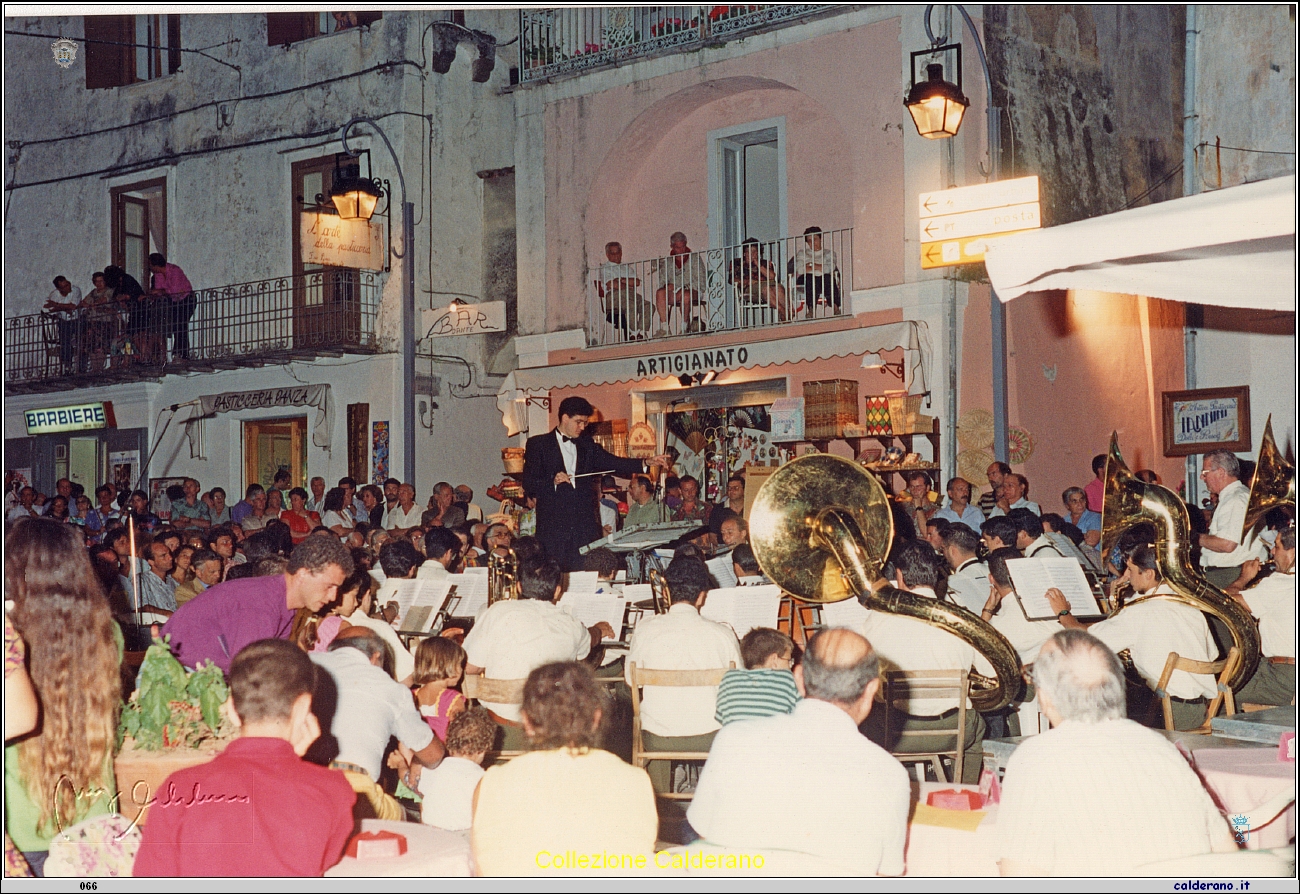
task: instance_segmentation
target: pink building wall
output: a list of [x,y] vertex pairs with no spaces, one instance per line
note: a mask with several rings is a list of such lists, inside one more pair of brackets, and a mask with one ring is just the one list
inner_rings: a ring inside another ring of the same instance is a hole
[[901,283],[904,277],[904,212],[901,90],[899,80],[899,19],[894,19],[559,102],[545,108],[548,331],[582,326],[585,321],[586,270],[604,261],[603,244],[614,239],[623,243],[625,262],[666,255],[670,232],[683,230],[696,250],[709,248],[708,131],[780,116],[786,117],[787,231],[794,236],[813,223],[826,229],[854,226],[854,289]]
[[[1012,465],[1030,479],[1032,496],[1046,511],[1061,512],[1060,493],[1070,485],[1084,486],[1092,479],[1091,458],[1107,450],[1111,431],[1118,431],[1121,451],[1131,469],[1155,469],[1167,486],[1176,489],[1183,477],[1183,460],[1163,457],[1161,392],[1183,388],[1183,306],[1172,302],[1101,293],[1073,292],[1014,300],[1007,305],[1009,421],[1033,434],[1036,450],[1024,466]],[[993,408],[988,285],[973,285],[965,318],[960,409]]]

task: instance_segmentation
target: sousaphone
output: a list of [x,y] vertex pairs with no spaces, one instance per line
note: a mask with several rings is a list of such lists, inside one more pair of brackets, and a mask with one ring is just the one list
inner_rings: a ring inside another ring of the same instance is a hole
[[1287,462],[1278,448],[1273,435],[1270,415],[1267,420],[1254,474],[1251,481],[1241,540],[1243,543],[1254,534],[1257,527],[1268,512],[1277,507],[1289,507],[1291,516],[1294,521],[1296,505],[1296,490],[1295,467]]
[[890,585],[880,574],[893,539],[893,519],[887,494],[873,474],[849,460],[829,454],[810,454],[787,463],[768,478],[754,499],[749,521],[751,546],[763,572],[786,592],[805,602],[829,603],[855,597],[868,609],[907,616],[941,628],[966,641],[991,663],[996,676],[971,675],[970,699],[977,711],[996,711],[1009,704],[1019,689],[1020,660],[1014,648],[996,629],[963,607],[907,592]]
[[1226,626],[1243,659],[1237,673],[1228,683],[1234,689],[1240,688],[1253,674],[1261,654],[1260,638],[1255,623],[1248,610],[1205,579],[1191,561],[1191,525],[1187,507],[1177,495],[1163,486],[1144,482],[1130,472],[1119,451],[1117,432],[1112,435],[1105,473],[1101,552],[1107,557],[1124,532],[1145,521],[1155,528],[1155,549],[1161,577],[1175,594],[1153,594],[1129,599],[1126,606],[1151,599],[1162,599],[1181,603],[1219,618]]

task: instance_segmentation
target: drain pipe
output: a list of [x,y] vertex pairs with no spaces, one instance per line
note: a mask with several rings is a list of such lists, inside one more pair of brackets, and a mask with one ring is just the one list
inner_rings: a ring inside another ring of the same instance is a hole
[[[1197,5],[1187,5],[1185,11],[1185,60],[1183,126],[1183,196],[1191,196],[1200,191],[1199,172],[1197,162],[1197,149],[1200,139],[1200,129],[1197,111],[1197,69],[1196,58],[1198,38]],[[1184,345],[1185,389],[1197,388],[1196,327],[1191,323],[1198,322],[1201,316],[1199,307],[1185,305]],[[1199,473],[1201,464],[1200,456],[1192,455],[1186,458],[1185,475],[1185,501],[1193,508],[1200,505]]]

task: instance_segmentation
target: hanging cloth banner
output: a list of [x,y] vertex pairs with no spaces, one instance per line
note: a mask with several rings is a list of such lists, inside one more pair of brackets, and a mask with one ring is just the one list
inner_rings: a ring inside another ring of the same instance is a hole
[[[217,413],[289,406],[307,406],[316,408],[317,412],[312,431],[312,441],[315,446],[330,449],[334,417],[334,409],[330,384],[316,384],[301,386],[228,392],[200,397],[200,417],[207,417]],[[196,420],[186,424],[186,434],[191,440],[192,448],[197,435]]]

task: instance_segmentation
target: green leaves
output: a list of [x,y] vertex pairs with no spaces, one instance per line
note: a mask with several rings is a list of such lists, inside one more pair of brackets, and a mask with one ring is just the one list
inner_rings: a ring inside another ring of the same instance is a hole
[[138,748],[146,750],[180,747],[196,748],[206,739],[223,737],[229,733],[220,709],[230,692],[219,668],[210,662],[189,674],[170,652],[166,639],[155,638],[147,651],[139,672],[137,687],[122,713],[118,737],[129,736]]

